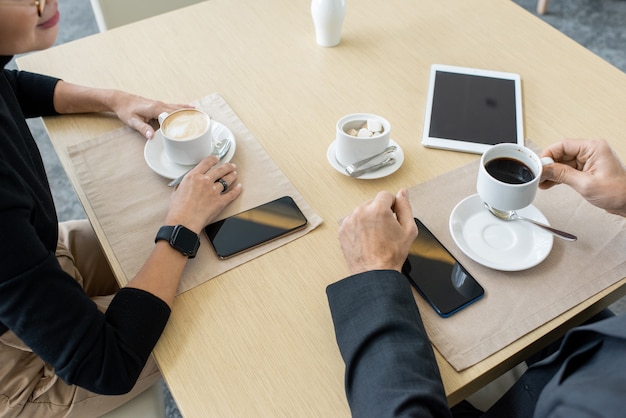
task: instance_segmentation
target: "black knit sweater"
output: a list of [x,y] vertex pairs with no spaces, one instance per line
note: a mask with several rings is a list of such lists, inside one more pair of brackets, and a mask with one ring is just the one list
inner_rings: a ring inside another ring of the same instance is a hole
[[[4,69],[0,75],[0,336],[10,329],[40,357],[55,368],[55,372],[65,381],[101,394],[119,394],[128,392],[134,385],[167,321],[170,311],[166,303],[149,293],[136,289],[125,288],[118,292],[105,314],[101,313],[73,278],[62,270],[55,256],[58,233],[57,218],[47,178],[39,151],[24,118],[57,115],[52,101],[57,79],[35,74]],[[11,57],[0,57],[0,65],[3,69]]]

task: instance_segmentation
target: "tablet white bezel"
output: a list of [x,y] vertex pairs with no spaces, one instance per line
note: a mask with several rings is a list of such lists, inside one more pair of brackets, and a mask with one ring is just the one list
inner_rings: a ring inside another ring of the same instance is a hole
[[423,131],[422,144],[426,147],[458,151],[481,154],[492,146],[475,142],[447,139],[430,136],[430,124],[432,112],[433,96],[435,83],[435,79],[437,71],[478,76],[500,79],[513,80],[515,88],[515,94],[517,144],[524,145],[523,122],[521,80],[519,74],[447,65],[437,64],[433,64],[431,67]]

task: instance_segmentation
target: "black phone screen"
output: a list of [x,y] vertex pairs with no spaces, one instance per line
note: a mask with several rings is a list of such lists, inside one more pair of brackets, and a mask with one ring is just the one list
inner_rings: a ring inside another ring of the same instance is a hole
[[205,231],[218,256],[222,258],[227,258],[303,228],[307,225],[307,219],[290,196],[286,196],[259,206],[206,226]]
[[415,219],[419,232],[418,236],[411,247],[409,255],[403,267],[403,272],[409,279],[411,283],[425,300],[431,305],[440,316],[447,317],[481,298],[484,294],[484,289],[467,272],[423,224],[419,220]]

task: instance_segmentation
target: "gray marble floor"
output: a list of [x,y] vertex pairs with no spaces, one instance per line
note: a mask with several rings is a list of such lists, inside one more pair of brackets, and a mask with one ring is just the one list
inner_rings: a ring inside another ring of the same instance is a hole
[[[625,72],[626,70],[626,0],[551,0],[547,14],[540,18]],[[33,120],[28,122],[40,147],[45,162],[60,220],[84,218],[85,214],[54,152],[40,120]],[[57,45],[63,43],[96,33],[98,31],[89,0],[59,0],[62,17]],[[535,14],[536,0],[514,0],[518,5]],[[168,417],[176,417],[180,415],[170,397],[168,397],[167,406]],[[611,306],[615,311],[626,312],[626,298]]]
[[[550,0],[548,12],[540,18],[626,73],[626,0]],[[514,0],[518,5],[535,14],[537,0]]]

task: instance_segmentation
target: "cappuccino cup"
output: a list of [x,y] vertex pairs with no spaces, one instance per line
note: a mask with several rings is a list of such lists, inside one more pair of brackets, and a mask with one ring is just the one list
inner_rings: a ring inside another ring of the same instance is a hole
[[164,112],[158,118],[163,139],[165,154],[172,162],[183,165],[192,165],[198,163],[204,158],[210,155],[213,150],[213,140],[210,129],[211,121],[209,115],[199,109],[181,109],[168,114]]
[[542,172],[543,165],[555,163],[550,157],[540,158],[535,152],[528,148],[520,145],[508,143],[502,143],[493,146],[482,154],[477,177],[477,192],[483,202],[495,209],[506,211],[522,209],[532,203],[536,195]]
[[385,119],[376,115],[365,113],[355,113],[343,117],[336,123],[336,135],[335,148],[336,160],[344,167],[358,161],[375,155],[384,151],[389,144],[391,128],[390,123]]

